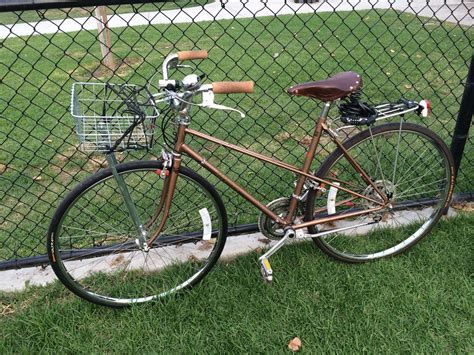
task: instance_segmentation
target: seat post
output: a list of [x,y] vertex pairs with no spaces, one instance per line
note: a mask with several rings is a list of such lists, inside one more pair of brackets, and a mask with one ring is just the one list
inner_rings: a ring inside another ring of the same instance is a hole
[[333,101],[329,101],[325,102],[322,110],[320,115],[320,119],[326,119],[328,115],[330,109],[332,105]]

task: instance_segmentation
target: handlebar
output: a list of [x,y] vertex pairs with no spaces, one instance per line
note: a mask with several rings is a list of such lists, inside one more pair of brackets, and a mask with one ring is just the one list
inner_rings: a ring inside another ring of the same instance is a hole
[[212,89],[214,94],[220,94],[243,93],[253,93],[254,85],[254,81],[246,81],[242,82],[214,82],[212,85]]
[[177,66],[179,61],[190,60],[200,59],[204,59],[208,58],[208,52],[205,50],[198,50],[196,51],[183,51],[173,54],[168,55],[163,62],[162,70],[163,72],[163,79],[168,81],[168,72],[170,68]]
[[[161,86],[166,87],[168,84],[168,70],[172,65],[176,66],[179,61],[202,59],[208,59],[208,52],[205,50],[196,50],[194,51],[181,51],[175,54],[171,54],[166,57],[163,63],[163,78]],[[216,82],[212,84],[212,90],[214,94],[248,93],[253,93],[254,82],[250,81],[244,82]]]
[[[214,103],[214,94],[252,93],[254,89],[254,81],[232,82],[233,81],[224,82],[215,82],[211,84],[201,84],[206,75],[188,74],[182,81],[172,80],[168,79],[168,69],[172,67],[179,67],[178,62],[186,60],[204,59],[208,58],[208,53],[205,49],[195,51],[183,51],[173,54],[168,55],[163,62],[163,79],[159,81],[159,87],[168,91],[168,98],[165,98],[177,111],[184,111],[190,105],[238,112],[242,117],[246,117],[244,113],[236,109]],[[202,92],[202,103],[198,104],[191,103],[193,96]]]
[[177,59],[180,61],[188,60],[203,59],[207,59],[208,57],[208,52],[205,50],[198,50],[196,51],[181,51],[177,53]]

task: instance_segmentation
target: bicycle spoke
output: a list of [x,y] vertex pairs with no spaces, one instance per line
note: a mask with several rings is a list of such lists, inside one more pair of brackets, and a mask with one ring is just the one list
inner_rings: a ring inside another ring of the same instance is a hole
[[[224,244],[220,242],[222,235],[220,229],[221,217],[215,201],[206,190],[192,178],[182,176],[178,180],[168,217],[162,230],[156,240],[147,251],[141,250],[135,241],[138,237],[131,219],[118,190],[110,187],[115,181],[105,178],[102,183],[95,183],[76,198],[79,202],[66,210],[67,217],[63,217],[56,237],[57,247],[56,251],[65,272],[65,277],[72,279],[72,284],[88,294],[100,303],[109,303],[119,299],[126,303],[143,302],[199,281],[203,276],[202,270],[215,262]],[[162,191],[150,188],[159,177],[156,173],[157,167],[144,170],[132,170],[121,173],[141,221],[149,221],[153,216]],[[213,233],[211,244],[203,240],[203,218],[200,211],[204,208],[207,213]],[[155,223],[147,228],[150,236],[161,222],[159,218]],[[153,167],[160,163],[152,162]]]
[[403,119],[402,117],[400,121],[400,126],[399,130],[397,143],[396,148],[396,152],[394,164],[392,179],[392,183],[396,186],[396,181],[395,179],[396,175],[397,165],[400,147],[401,136]]
[[[446,149],[440,147],[437,140],[431,138],[433,134],[425,129],[402,121],[372,128],[360,134],[360,140],[354,139],[346,149],[354,159],[362,159],[365,163],[360,165],[367,171],[375,172],[371,177],[377,187],[386,193],[390,203],[386,208],[378,212],[363,216],[346,219],[340,222],[341,226],[357,225],[372,218],[378,223],[354,228],[331,235],[313,239],[328,254],[344,261],[358,262],[375,259],[398,253],[413,245],[426,234],[430,226],[437,222],[443,211],[450,184],[450,168],[448,164]],[[329,177],[332,171],[338,171],[340,180],[354,180],[358,178],[341,152],[340,158],[331,160],[331,165],[325,166],[325,173],[320,173],[322,177]],[[346,193],[337,193],[333,204],[338,214],[355,210],[361,211],[374,207],[373,203],[359,199],[352,201],[352,205],[348,207],[341,203],[348,197]],[[371,196],[373,189],[369,186],[364,188],[362,194]]]
[[[429,146],[428,149],[427,147],[423,153],[424,154],[419,155],[416,161],[407,169],[404,171],[408,171],[410,172],[408,176],[405,177],[405,179],[408,179],[408,177],[411,177],[416,170],[414,169],[413,168],[418,164],[420,160],[424,155],[425,154],[429,151]],[[402,181],[398,183],[400,184],[404,182]]]
[[[408,192],[417,190],[418,189],[425,188],[425,187],[441,183],[442,182],[446,182],[446,180],[445,179],[441,179],[439,180],[425,184],[416,186],[415,188],[407,189],[409,190],[405,189],[402,193],[397,194],[397,196],[398,198],[402,196]],[[421,191],[420,194],[426,193],[425,191]],[[415,185],[411,185],[410,187],[411,187]]]
[[[377,171],[379,171],[383,181],[385,181],[385,176],[384,178],[383,170],[381,166],[380,160],[379,151],[376,146],[374,138],[372,134],[372,130],[370,126],[369,129],[369,131],[371,136],[371,140],[373,145],[374,151],[375,156],[377,160],[377,169],[375,175],[372,176],[378,176]],[[385,182],[384,183],[385,185]]]

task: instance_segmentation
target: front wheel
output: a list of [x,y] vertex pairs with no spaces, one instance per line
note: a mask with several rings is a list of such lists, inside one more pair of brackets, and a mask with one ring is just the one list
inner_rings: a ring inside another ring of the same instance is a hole
[[[74,188],[66,197],[56,211],[49,228],[47,246],[52,267],[59,279],[75,294],[94,303],[115,307],[145,302],[164,297],[184,288],[195,285],[208,273],[221,254],[227,236],[227,215],[223,204],[216,190],[203,178],[188,168],[180,168],[169,216],[164,227],[148,251],[138,248],[136,227],[127,209],[122,195],[110,169],[106,169],[93,175]],[[142,223],[148,227],[148,234],[152,235],[161,220],[156,214],[166,180],[160,177],[161,161],[137,161],[118,165],[117,170],[124,180]]]
[[[349,154],[369,176],[378,189],[384,193],[389,200],[389,205],[383,210],[359,217],[348,218],[318,227],[319,231],[352,227],[341,232],[313,238],[316,245],[329,255],[339,260],[349,262],[363,262],[397,254],[410,248],[430,232],[448,206],[452,196],[454,184],[454,172],[452,156],[444,142],[433,132],[423,127],[413,124],[400,122],[371,127],[346,141],[343,145]],[[341,149],[337,149],[325,161],[318,170],[316,175],[337,185],[332,187],[326,186],[327,195],[318,198],[316,193],[313,189],[308,196],[305,220],[310,220],[335,215],[376,208],[378,204],[350,194],[337,188],[339,184],[375,201],[383,201],[372,185],[366,183],[345,157]],[[319,232],[314,226],[308,230],[312,234]]]

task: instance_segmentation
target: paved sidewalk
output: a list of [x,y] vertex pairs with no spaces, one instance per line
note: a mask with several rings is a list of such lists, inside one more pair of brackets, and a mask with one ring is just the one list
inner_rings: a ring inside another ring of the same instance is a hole
[[[56,280],[55,274],[50,266],[44,267],[39,266],[19,269],[0,271],[0,291],[7,292],[21,291],[30,286],[44,286]],[[222,254],[219,261],[229,261],[239,256],[247,254],[253,251],[260,251],[268,249],[276,244],[277,240],[269,240],[260,233],[245,234],[228,237]],[[367,234],[372,229],[372,225],[368,225],[345,231],[340,233],[350,236]],[[297,243],[309,240],[300,230],[296,232],[296,237],[287,244]],[[344,228],[353,223],[342,220],[334,223],[330,228]],[[415,218],[419,218],[419,212],[406,214],[404,220],[408,223]],[[447,218],[456,216],[458,212],[451,208],[448,212]],[[427,218],[432,212],[432,208],[427,208],[424,213]],[[386,226],[395,225],[392,221],[384,222]],[[255,267],[258,268],[257,257]],[[177,253],[175,257],[179,257]],[[315,254],[317,252],[315,247]]]
[[[185,23],[241,18],[246,18],[322,12],[365,10],[373,8],[384,9],[391,7],[398,10],[410,12],[429,17],[435,17],[442,21],[458,22],[471,27],[474,23],[474,0],[431,0],[428,7],[426,1],[416,0],[329,0],[311,4],[297,4],[292,2],[279,0],[228,0],[223,8],[220,1],[202,6],[171,10],[151,12],[120,14],[114,14],[109,17],[109,28],[115,28],[156,24]],[[29,36],[51,34],[58,32],[76,32],[83,29],[92,31],[97,30],[97,24],[94,17],[82,17],[50,21],[46,20],[32,23],[22,23],[10,25],[0,25],[0,39],[18,36]]]
[[[29,286],[44,286],[58,279],[50,266],[44,267],[39,266],[19,269],[0,271],[0,291],[7,292],[16,292],[24,290]],[[231,260],[241,255],[244,255],[256,250],[262,250],[271,247],[277,242],[272,240],[269,244],[266,238],[260,233],[252,233],[243,235],[228,237],[222,254],[219,260],[222,261]],[[256,261],[256,269],[258,265]]]

